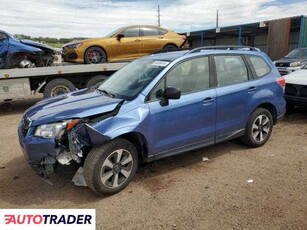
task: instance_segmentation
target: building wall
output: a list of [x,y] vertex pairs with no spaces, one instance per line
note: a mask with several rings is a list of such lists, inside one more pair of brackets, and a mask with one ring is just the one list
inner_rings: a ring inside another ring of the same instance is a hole
[[266,52],[267,48],[267,43],[268,35],[255,35],[254,38],[254,44],[253,46],[258,48],[262,51]]
[[289,45],[288,49],[288,53],[293,50],[293,49],[298,48],[299,36],[299,32],[291,32],[290,34]]

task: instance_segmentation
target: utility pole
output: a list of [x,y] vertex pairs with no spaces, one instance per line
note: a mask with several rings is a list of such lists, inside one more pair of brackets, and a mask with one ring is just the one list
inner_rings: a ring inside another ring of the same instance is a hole
[[160,6],[158,4],[158,12],[157,10],[158,14],[157,18],[158,16],[158,26],[160,27],[161,26],[160,21]]
[[216,28],[220,27],[218,25],[218,15],[219,17],[218,13],[218,9],[217,8],[216,19]]

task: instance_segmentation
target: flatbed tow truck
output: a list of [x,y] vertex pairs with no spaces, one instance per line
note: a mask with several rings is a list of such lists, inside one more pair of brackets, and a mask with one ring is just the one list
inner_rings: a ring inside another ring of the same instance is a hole
[[32,94],[43,93],[45,99],[47,98],[74,91],[78,89],[89,88],[96,86],[122,67],[128,63],[126,62],[121,62],[119,63],[114,63],[94,64],[90,65],[84,64],[79,64],[63,65],[47,67],[26,68],[4,69],[0,69],[0,103],[24,99],[32,95]]

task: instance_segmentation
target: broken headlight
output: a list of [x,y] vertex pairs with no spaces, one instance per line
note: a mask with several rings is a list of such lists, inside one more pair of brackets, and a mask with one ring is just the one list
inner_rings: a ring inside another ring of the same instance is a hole
[[36,129],[34,136],[45,138],[59,138],[66,132],[64,131],[69,131],[77,125],[80,121],[80,119],[74,119],[72,120],[65,121],[54,123],[46,124],[38,126]]
[[65,131],[67,124],[67,122],[58,122],[60,123],[56,123],[46,124],[38,126],[35,132],[34,136],[45,138],[57,138],[63,135]]

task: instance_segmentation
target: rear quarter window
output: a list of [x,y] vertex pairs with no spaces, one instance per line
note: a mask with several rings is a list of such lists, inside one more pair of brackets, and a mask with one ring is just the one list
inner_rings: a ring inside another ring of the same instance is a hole
[[157,28],[152,28],[144,27],[143,29],[142,27],[143,33],[143,35],[146,36],[158,36],[159,34],[159,32]]
[[159,35],[163,35],[167,33],[168,31],[161,28],[158,28],[159,34]]
[[248,56],[249,59],[255,72],[256,76],[257,77],[259,78],[268,74],[271,70],[270,66],[267,63],[264,59],[258,56]]

